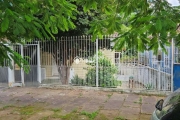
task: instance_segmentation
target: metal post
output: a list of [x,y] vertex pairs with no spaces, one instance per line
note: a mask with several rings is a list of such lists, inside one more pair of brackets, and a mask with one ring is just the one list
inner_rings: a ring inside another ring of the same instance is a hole
[[[9,87],[13,87],[14,81],[15,83],[14,70],[14,60],[10,58],[11,59],[12,69],[9,67],[8,68],[8,83]],[[11,49],[13,49],[13,45],[12,48],[10,45]],[[10,57],[10,56],[9,55],[9,57]]]
[[40,56],[40,44],[38,40],[37,51],[37,80],[40,84],[41,82],[41,69]]
[[158,61],[158,90],[160,90],[160,82],[161,84],[160,79],[160,61]]
[[99,85],[98,76],[98,39],[96,39],[96,87],[100,86]]
[[173,74],[174,70],[173,72],[174,67],[173,69],[174,65],[174,39],[172,37],[171,47],[172,51],[171,52],[171,92],[175,91],[174,90],[174,83],[173,78],[174,72]]
[[[22,67],[21,68],[21,80],[23,87],[25,85],[24,82],[24,71]],[[21,46],[21,53],[22,59],[24,57],[23,52],[23,45],[19,45]],[[23,65],[22,64],[22,66],[23,66]]]

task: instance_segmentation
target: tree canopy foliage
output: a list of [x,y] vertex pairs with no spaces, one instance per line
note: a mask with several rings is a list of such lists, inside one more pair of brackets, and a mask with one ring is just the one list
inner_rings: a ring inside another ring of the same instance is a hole
[[[0,65],[3,65],[4,59],[16,59],[21,57],[9,47],[11,44],[18,43],[22,44],[35,38],[53,38],[54,40],[54,35],[58,34],[58,33],[75,29],[75,27],[77,31],[79,23],[81,23],[82,27],[89,29],[89,33],[93,35],[93,40],[95,40],[97,36],[101,39],[104,34],[112,34],[116,32],[120,35],[115,41],[115,49],[122,49],[126,42],[129,48],[134,47],[141,51],[144,50],[154,50],[156,53],[159,47],[165,50],[165,45],[168,45],[170,43],[170,39],[175,38],[178,42],[180,38],[179,32],[177,32],[177,27],[180,22],[180,6],[174,7],[165,0],[153,0],[149,1],[141,0],[130,0],[132,1],[124,0],[55,0],[10,0],[0,0],[0,27],[1,25],[0,34]],[[16,60],[18,65],[21,66],[21,63]],[[84,29],[79,30],[84,32]]]
[[[106,12],[105,13],[106,19],[96,21],[91,24],[92,26],[90,30],[94,37],[99,36],[101,37],[104,34],[112,34],[116,31],[119,35],[118,39],[113,40],[115,41],[115,49],[122,49],[126,42],[126,45],[130,48],[134,47],[138,49],[139,51],[148,50],[154,50],[155,53],[157,53],[158,49],[161,48],[164,50],[166,45],[170,44],[170,40],[173,38],[177,40],[177,43],[180,39],[180,35],[177,31],[177,27],[179,26],[180,20],[180,7],[178,6],[173,6],[170,4],[165,0],[154,0],[148,1],[142,0],[138,0],[138,2],[135,0],[127,1],[129,0],[115,0],[111,1],[112,6],[107,6],[101,9]],[[88,0],[81,0],[83,1],[85,5],[88,4]],[[98,2],[94,0],[92,4],[98,4]],[[107,3],[108,0],[103,0],[100,2]],[[86,10],[89,6],[87,5],[84,9]]]
[[72,4],[70,0],[55,0],[57,1],[49,0],[14,0],[0,0],[0,27],[1,25],[0,34],[0,65],[4,65],[4,60],[10,60],[11,58],[15,60],[18,65],[21,66],[21,62],[17,62],[19,61],[16,59],[21,57],[14,51],[8,47],[12,44],[17,43],[18,43],[22,44],[35,38],[54,38],[53,34],[57,34],[59,30],[63,31],[67,31],[70,29],[74,29],[75,27],[74,23],[71,20],[76,19],[77,9],[76,5]]

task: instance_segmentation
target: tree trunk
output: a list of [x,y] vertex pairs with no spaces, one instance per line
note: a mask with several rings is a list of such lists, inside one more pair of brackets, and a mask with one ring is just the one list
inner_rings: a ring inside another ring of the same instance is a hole
[[70,72],[70,67],[64,66],[66,65],[61,65],[60,67],[59,65],[59,70],[58,71],[60,76],[60,80],[63,85],[65,85],[69,84]]

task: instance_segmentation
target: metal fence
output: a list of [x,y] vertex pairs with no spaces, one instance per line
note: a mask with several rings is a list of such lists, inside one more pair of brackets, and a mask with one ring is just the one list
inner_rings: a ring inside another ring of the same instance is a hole
[[167,47],[168,54],[161,52],[161,61],[158,61],[158,57],[151,51],[138,52],[136,49],[130,49],[125,47],[122,51],[117,51],[112,49],[114,44],[112,41],[117,36],[105,36],[101,39],[96,39],[96,41],[92,41],[92,36],[72,36],[70,37],[64,37],[56,38],[56,41],[52,40],[36,40],[25,45],[15,45],[14,50],[19,53],[23,56],[28,56],[27,62],[28,61],[30,65],[30,71],[28,74],[24,73],[23,69],[15,65],[15,82],[22,81],[27,86],[37,86],[40,84],[68,84],[84,86],[116,87],[123,88],[151,89],[161,90],[165,90],[170,91],[172,86],[171,81],[171,62],[172,64],[171,56],[172,52],[171,47]]
[[[106,36],[104,36],[103,40],[99,40],[98,42],[93,42],[91,36],[75,36],[71,37],[65,37],[57,38],[56,41],[48,40],[46,40],[42,42],[40,42],[41,56],[41,68],[44,70],[42,82],[44,84],[51,83],[70,84],[68,83],[75,85],[85,85],[96,86],[96,76],[97,78],[96,69],[96,65],[98,50],[102,50],[103,51],[99,51],[99,55],[101,55],[101,57],[104,57],[102,52],[106,51],[110,52],[112,47],[111,45],[111,41],[110,37]],[[100,65],[103,64],[103,70],[105,70],[105,66],[106,66],[104,62],[108,62],[106,61],[101,61]],[[102,82],[103,85],[101,85],[101,81],[98,86],[108,86],[106,85],[110,83]],[[98,79],[104,79],[105,81],[105,76],[100,75]],[[111,53],[110,56],[115,56],[113,55],[115,54]],[[97,70],[102,69],[100,66]],[[115,58],[111,57],[110,59],[114,59]],[[101,73],[105,75],[105,72]],[[109,60],[113,62],[115,61],[111,60]]]
[[[149,51],[139,52],[135,50],[137,49],[132,49],[128,50],[128,48],[124,48],[126,49],[126,51],[124,50],[115,53],[116,55],[115,54],[116,65],[117,65],[119,69],[118,78],[119,79],[121,80],[123,84],[122,87],[129,88],[147,89],[151,89],[162,90],[171,91],[172,84],[171,77],[171,68],[172,70],[171,61],[172,63],[171,52],[172,50],[171,45],[170,47],[166,47],[167,51],[167,54],[163,52],[157,56],[153,54],[153,51]],[[161,57],[161,59],[159,58],[157,57]]]

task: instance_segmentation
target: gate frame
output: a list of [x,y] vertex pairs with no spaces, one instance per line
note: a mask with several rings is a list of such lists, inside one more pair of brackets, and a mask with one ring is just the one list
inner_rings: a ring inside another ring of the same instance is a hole
[[[37,44],[25,44],[25,46],[37,46],[37,80],[40,84],[41,82],[41,68],[40,53],[40,45],[38,40]],[[19,84],[18,83],[15,83],[15,73],[14,64],[14,60],[11,60],[11,64],[13,65],[12,68],[13,66],[12,70],[9,66],[8,69],[8,85],[9,87],[13,87],[17,85],[15,84],[18,84],[19,87]],[[25,86],[24,77],[24,71],[22,67],[21,68],[21,81],[22,85],[20,86]],[[21,56],[24,57],[24,53],[23,55],[24,50],[23,49],[24,45],[20,44],[16,44],[16,45],[20,45],[21,52]],[[13,46],[9,46],[12,48],[13,50]]]

